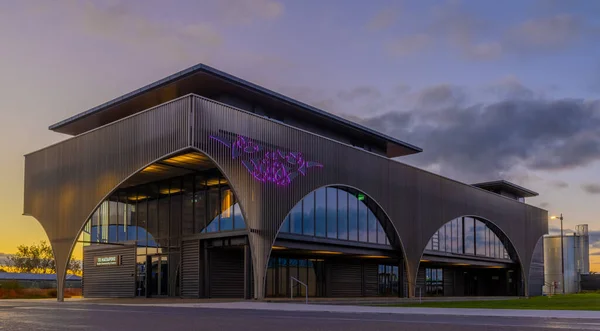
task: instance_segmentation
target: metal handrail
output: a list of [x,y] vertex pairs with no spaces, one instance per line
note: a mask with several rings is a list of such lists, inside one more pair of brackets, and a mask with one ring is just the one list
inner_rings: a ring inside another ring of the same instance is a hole
[[304,286],[305,288],[305,294],[306,296],[305,303],[308,304],[308,285],[306,284],[294,277],[289,277],[291,278],[290,287],[291,299],[293,299],[293,295],[294,281]]
[[415,286],[415,293],[418,288],[419,292],[419,302],[421,305],[422,301],[422,287],[420,286]]

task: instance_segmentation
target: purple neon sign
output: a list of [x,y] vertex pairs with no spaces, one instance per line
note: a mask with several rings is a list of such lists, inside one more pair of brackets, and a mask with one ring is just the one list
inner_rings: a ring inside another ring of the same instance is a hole
[[285,186],[291,183],[291,181],[299,175],[305,176],[308,169],[316,167],[321,168],[324,166],[317,162],[305,160],[301,152],[284,152],[280,150],[271,150],[267,149],[248,138],[241,136],[237,136],[236,140],[232,141],[227,138],[211,135],[210,138],[217,141],[230,149],[232,159],[241,159],[242,164],[255,179],[262,182],[271,182],[281,186]]

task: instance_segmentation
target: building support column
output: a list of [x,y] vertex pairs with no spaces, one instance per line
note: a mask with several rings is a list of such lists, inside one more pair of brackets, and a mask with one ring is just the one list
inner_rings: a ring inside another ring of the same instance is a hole
[[244,247],[244,299],[248,300],[252,299],[253,281],[253,273],[252,258],[250,246],[249,244],[245,244]]
[[400,298],[404,298],[405,296],[404,290],[405,276],[404,260],[400,259],[398,263],[398,297]]

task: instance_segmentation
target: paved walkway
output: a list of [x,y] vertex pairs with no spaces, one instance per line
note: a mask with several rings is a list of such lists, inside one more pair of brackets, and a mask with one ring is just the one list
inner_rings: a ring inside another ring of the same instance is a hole
[[[347,313],[369,313],[392,314],[433,315],[474,316],[505,317],[525,317],[548,318],[577,319],[600,319],[600,312],[594,311],[545,310],[521,310],[499,309],[470,309],[448,308],[429,308],[407,307],[384,307],[337,305],[302,304],[288,303],[244,302],[228,302],[226,303],[197,303],[183,304],[171,303],[159,304],[161,303],[143,305],[146,306],[157,306],[189,308],[235,309],[254,310],[290,311],[301,312],[324,312]],[[137,306],[134,304],[121,304],[127,306]]]

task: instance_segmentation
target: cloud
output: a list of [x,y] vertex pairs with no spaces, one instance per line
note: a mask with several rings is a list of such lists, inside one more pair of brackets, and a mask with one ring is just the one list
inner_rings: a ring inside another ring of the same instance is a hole
[[540,207],[545,209],[549,207],[550,205],[550,203],[546,202],[541,202],[539,205]]
[[589,231],[589,235],[590,247],[593,248],[600,248],[600,230],[595,230],[597,231]]
[[376,89],[372,87],[366,86],[360,86],[348,91],[342,91],[338,93],[338,98],[347,100],[348,101],[354,101],[358,99],[372,99],[381,97],[381,92]]
[[[600,105],[600,101],[572,99],[545,99],[513,79],[502,87],[494,86],[499,100],[480,103],[471,101],[467,90],[451,84],[442,84],[400,94],[395,91],[374,91],[372,87],[359,94],[369,95],[369,113],[364,112],[363,104],[339,99],[344,95],[354,95],[350,91],[337,93],[332,97],[322,93],[317,99],[306,93],[300,98],[312,104],[319,103],[327,105],[324,109],[346,116],[353,115],[353,120],[379,131],[424,148],[424,153],[404,157],[402,161],[464,181],[475,182],[498,178],[516,178],[518,182],[532,182],[522,175],[524,171],[557,171],[582,167],[600,159]],[[569,186],[566,182],[555,181],[548,184],[561,189]]]
[[431,46],[433,42],[433,38],[426,34],[422,33],[422,34],[409,35],[389,41],[386,45],[386,51],[390,54],[396,56],[405,56],[420,52]]
[[256,21],[265,20],[274,20],[283,16],[285,12],[285,7],[282,2],[273,0],[218,0],[217,2],[216,13],[217,17],[229,24],[250,24]]
[[600,184],[594,183],[589,183],[591,184],[586,184],[582,185],[582,189],[589,194],[593,194],[595,195],[600,194]]
[[559,14],[552,16],[528,20],[510,29],[507,36],[507,43],[522,50],[542,50],[563,48],[582,37],[584,30],[584,23],[576,16],[569,14]]
[[178,60],[202,60],[201,54],[206,54],[222,45],[223,41],[222,35],[213,25],[201,21],[186,24],[177,22],[171,23],[144,15],[136,7],[125,1],[109,1],[102,3],[97,3],[87,0],[78,1],[66,0],[58,0],[51,3],[42,2],[35,5],[30,5],[29,11],[33,19],[50,22],[54,20],[57,15],[63,19],[55,24],[65,27],[71,33],[84,34],[89,37],[117,44],[119,48],[126,48],[132,51],[143,53],[150,51]]
[[[460,1],[446,1],[431,8],[430,14],[426,21],[431,22],[412,34],[387,43],[385,47],[391,54],[401,56],[424,51],[437,45],[448,46],[469,60],[489,61],[508,54],[540,53],[566,49],[578,41],[586,39],[590,42],[597,42],[600,37],[600,29],[582,17],[569,13],[573,8],[561,8],[557,7],[547,12],[537,10],[538,17],[522,21],[512,25],[505,25],[495,24],[476,15]],[[557,9],[564,11],[556,13]]]
[[384,8],[378,12],[368,21],[367,25],[367,29],[371,31],[378,31],[386,29],[392,26],[399,18],[401,13],[398,8]]
[[551,181],[550,184],[553,187],[559,189],[568,188],[569,186],[570,185],[566,182],[559,180],[553,180],[555,181]]

